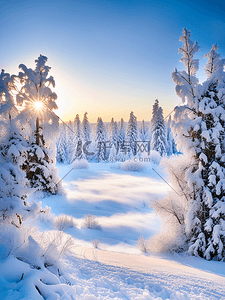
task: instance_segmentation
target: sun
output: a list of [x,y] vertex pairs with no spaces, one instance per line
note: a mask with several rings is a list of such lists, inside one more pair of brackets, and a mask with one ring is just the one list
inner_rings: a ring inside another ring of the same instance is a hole
[[39,110],[43,109],[43,103],[39,101],[36,101],[34,104],[35,109],[38,111],[41,111]]

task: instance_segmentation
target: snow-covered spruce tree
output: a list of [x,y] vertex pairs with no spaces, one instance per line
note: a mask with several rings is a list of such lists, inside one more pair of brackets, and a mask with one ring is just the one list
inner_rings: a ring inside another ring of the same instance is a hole
[[153,106],[153,111],[151,123],[152,134],[151,143],[151,150],[154,150],[158,152],[162,156],[166,155],[167,151],[166,150],[166,129],[163,115],[163,111],[161,107],[159,106],[159,102],[157,98]]
[[81,124],[82,144],[83,142],[82,148],[83,154],[83,158],[88,159],[86,160],[90,160],[92,159],[92,155],[89,155],[90,146],[91,147],[95,147],[94,146],[91,140],[92,129],[87,116],[87,114],[89,113],[85,112],[82,123]]
[[73,130],[74,132],[73,141],[73,145],[75,145],[75,147],[72,153],[71,162],[75,161],[77,159],[85,159],[85,156],[82,149],[83,149],[82,146],[83,146],[82,139],[81,123],[79,117],[79,115],[77,114],[74,120]]
[[22,221],[22,211],[25,207],[25,203],[26,195],[25,188],[27,184],[24,173],[20,168],[21,164],[23,161],[24,153],[26,149],[22,143],[22,138],[15,125],[14,118],[18,113],[14,105],[14,101],[11,93],[13,88],[13,78],[2,70],[0,77],[0,121],[1,127],[0,164],[0,216],[1,222],[5,220],[14,224],[20,228]]
[[56,143],[57,152],[56,153],[56,160],[61,163],[65,163],[67,158],[66,155],[66,142],[67,138],[66,133],[67,133],[66,126],[64,124],[60,124],[59,128],[60,130],[59,136]]
[[[28,186],[29,182],[24,171],[20,169],[27,157],[27,142],[24,138],[21,133],[24,128],[20,122],[19,117],[19,113],[15,106],[14,95],[17,87],[13,85],[15,77],[2,72],[0,78],[0,130],[1,134],[0,165],[0,231],[1,259],[8,257],[11,266],[20,264],[20,269],[19,280],[13,282],[13,290],[26,290],[30,299],[38,297],[55,298],[61,288],[60,294],[64,295],[66,286],[62,287],[53,283],[58,283],[59,279],[52,273],[47,270],[48,265],[55,265],[58,270],[57,260],[57,256],[53,257],[52,253],[60,256],[69,243],[65,244],[62,239],[59,241],[62,246],[62,251],[58,250],[55,245],[56,239],[49,236],[42,245],[37,243],[31,235],[35,231],[29,224],[29,220],[35,218],[37,214],[43,213],[49,211],[49,207],[43,210],[41,206],[41,202],[30,204],[26,199],[31,189]],[[14,268],[10,268],[11,278],[15,278],[18,269],[15,273]],[[30,276],[34,279],[29,282],[23,279]]]
[[110,146],[113,146],[113,144],[115,148],[117,147],[117,143],[119,138],[118,137],[118,128],[117,123],[115,120],[110,128],[109,136]]
[[0,157],[0,218],[1,230],[4,230],[5,226],[12,223],[15,227],[20,228],[24,220],[33,213],[42,211],[40,205],[36,205],[30,206],[26,200],[29,192],[28,187],[28,181],[25,172],[22,171],[21,168],[27,156],[27,143],[20,132],[21,128],[19,129],[17,120],[18,112],[15,106],[15,102],[12,95],[15,91],[14,81],[13,77],[3,71],[2,70],[0,77],[0,120],[1,128],[0,130],[1,134]]
[[112,146],[111,146],[108,158],[109,163],[110,162],[115,162],[119,160],[118,156],[117,155],[117,149],[115,145],[113,143]]
[[111,144],[111,140],[112,134],[114,123],[114,118],[112,118],[110,123],[107,129],[107,133],[109,133],[107,135],[110,141],[110,145]]
[[[166,198],[153,201],[152,205],[156,212],[162,216],[162,220],[165,225],[163,231],[158,235],[151,239],[151,245],[156,244],[156,248],[164,251],[171,250],[176,250],[188,249],[188,242],[191,238],[190,230],[188,228],[191,223],[195,225],[190,221],[191,203],[193,203],[192,212],[196,211],[197,206],[197,202],[192,199],[196,193],[195,187],[190,181],[190,170],[199,164],[196,160],[194,147],[188,147],[193,142],[188,132],[193,125],[192,112],[193,100],[195,96],[195,90],[199,80],[195,77],[198,69],[198,60],[194,59],[195,54],[199,48],[196,41],[194,44],[190,39],[190,32],[183,28],[183,35],[179,40],[183,42],[183,46],[179,50],[183,55],[181,60],[186,67],[186,71],[176,71],[171,75],[176,84],[176,93],[186,105],[175,108],[175,121],[171,121],[171,127],[174,135],[176,135],[176,140],[178,147],[185,153],[181,156],[164,157],[160,164],[164,164],[165,170],[168,174],[170,182],[173,188]],[[195,203],[196,207],[194,208]]]
[[117,150],[118,148],[117,153],[119,157],[120,155],[120,159],[122,159],[124,152],[123,154],[124,150],[124,144],[126,137],[126,128],[125,123],[122,117],[121,120],[118,125],[118,141]]
[[137,153],[137,147],[136,145],[138,140],[137,123],[137,119],[133,112],[134,111],[131,111],[129,120],[127,125],[126,134],[126,142],[129,143],[130,153],[128,154],[135,156]]
[[148,128],[147,128],[144,120],[143,119],[139,127],[139,137],[140,141],[147,141],[148,137]]
[[105,126],[102,120],[103,119],[99,117],[97,120],[97,122],[95,130],[95,140],[97,152],[96,153],[96,158],[97,162],[105,161],[107,160],[106,151],[106,133]]
[[126,134],[126,128],[125,123],[122,117],[120,123],[119,121],[118,132],[119,130],[118,136],[118,140],[120,144],[121,142],[121,145],[124,140],[125,142]]
[[173,135],[171,128],[171,116],[170,114],[168,121],[166,125],[167,131],[167,140],[166,145],[167,143],[167,155],[169,156],[173,154],[177,153],[176,145]]
[[[180,141],[183,145],[185,155],[191,157],[193,161],[192,165],[187,165],[185,175],[189,190],[187,194],[189,205],[185,221],[185,227],[189,245],[189,253],[194,255],[203,257],[209,260],[215,258],[220,260],[225,258],[225,149],[224,145],[225,127],[225,75],[223,69],[225,63],[225,59],[219,59],[219,54],[215,51],[219,48],[214,44],[211,50],[206,56],[208,60],[205,68],[208,79],[201,85],[196,85],[196,81],[193,77],[197,69],[197,62],[190,54],[188,57],[187,53],[195,53],[198,49],[197,44],[190,43],[190,33],[184,29],[182,41],[184,41],[183,52],[183,56],[188,76],[188,67],[190,80],[188,86],[184,79],[180,80],[180,76],[178,72],[173,73],[173,79],[177,83],[176,90],[183,100],[187,100],[187,107],[176,108],[174,130],[179,136]],[[184,89],[182,86],[182,81],[184,84]]]
[[29,141],[29,148],[27,152],[27,158],[23,165],[25,171],[31,187],[51,193],[56,193],[58,189],[57,182],[59,181],[58,170],[54,167],[55,161],[55,140],[58,133],[58,118],[52,111],[52,109],[57,109],[56,101],[57,95],[51,90],[50,86],[55,87],[55,82],[52,76],[48,76],[51,67],[46,66],[47,57],[40,55],[36,61],[35,59],[36,66],[34,70],[28,68],[23,64],[19,65],[20,70],[19,75],[14,77],[15,82],[18,78],[21,85],[21,87],[16,97],[17,104],[21,106],[22,110],[19,117],[21,122],[28,119],[31,126],[32,132]]
[[76,138],[74,130],[74,124],[71,120],[67,123],[66,134],[66,151],[67,163],[71,164],[73,162],[75,155],[76,147],[75,138]]
[[85,143],[90,141],[91,133],[91,128],[90,124],[88,120],[87,114],[89,113],[85,112],[81,126],[82,130],[81,129],[82,133],[82,138],[84,142]]

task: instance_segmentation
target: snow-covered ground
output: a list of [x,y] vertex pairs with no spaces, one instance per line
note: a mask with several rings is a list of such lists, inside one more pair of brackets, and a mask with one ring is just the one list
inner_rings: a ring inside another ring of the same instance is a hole
[[[51,213],[47,216],[40,217],[38,223],[40,230],[54,230],[58,223],[56,221],[60,214],[71,216],[70,220],[77,227],[68,228],[63,231],[75,239],[75,243],[72,249],[61,261],[61,276],[57,277],[44,270],[31,270],[28,265],[11,257],[0,261],[0,299],[44,299],[35,289],[29,289],[29,283],[37,281],[39,277],[38,273],[43,272],[42,278],[47,278],[51,285],[47,286],[42,280],[38,287],[45,296],[45,299],[82,299],[86,300],[103,299],[133,299],[137,300],[146,299],[225,299],[225,270],[224,263],[213,261],[209,262],[199,258],[189,257],[183,254],[173,254],[156,255],[142,253],[136,246],[138,238],[143,235],[146,239],[160,230],[160,219],[154,213],[149,204],[152,197],[161,197],[167,193],[170,188],[155,172],[152,167],[163,176],[165,176],[158,166],[145,163],[146,167],[139,172],[121,170],[117,164],[101,163],[91,163],[87,169],[74,169],[62,182],[67,194],[48,197],[41,199],[43,205],[51,206]],[[84,228],[84,217],[89,214],[95,216],[101,230]],[[68,165],[58,165],[61,178],[72,168]],[[47,288],[55,291],[54,295],[48,296]],[[98,248],[93,247],[94,239],[99,241]],[[13,277],[9,273],[12,266],[14,267]]]
[[[101,249],[126,252],[131,253],[140,253],[136,246],[136,242],[141,234],[146,238],[150,236],[160,229],[160,220],[154,213],[149,204],[151,197],[160,197],[167,192],[169,188],[151,168],[147,168],[139,172],[129,172],[118,169],[115,164],[103,163],[91,163],[88,169],[75,169],[63,180],[63,185],[68,194],[61,196],[52,196],[42,200],[43,206],[47,205],[51,207],[51,212],[57,215],[61,214],[72,215],[78,227],[69,229],[65,231],[77,239],[80,244],[87,246],[92,246],[92,239],[98,239],[101,245]],[[83,217],[89,214],[96,216],[96,220],[102,228],[102,230],[92,230],[82,228]],[[61,178],[72,168],[68,165],[58,165]]]

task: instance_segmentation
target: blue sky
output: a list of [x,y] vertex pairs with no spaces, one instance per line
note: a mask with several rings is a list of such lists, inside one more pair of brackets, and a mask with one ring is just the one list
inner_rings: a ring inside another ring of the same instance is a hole
[[182,70],[184,66],[178,61],[181,57],[177,50],[183,44],[178,41],[184,27],[191,31],[193,41],[197,40],[201,49],[195,57],[200,59],[200,69],[198,73],[200,80],[204,80],[204,65],[207,61],[202,57],[210,50],[213,43],[217,43],[220,47],[219,52],[225,58],[225,5],[220,1],[141,1],[104,1],[70,1],[64,0],[52,1],[48,0],[42,1],[14,1],[0,0],[0,35],[1,45],[0,49],[1,67],[10,73],[18,73],[18,64],[23,63],[29,67],[34,67],[34,60],[41,54],[48,56],[48,65],[52,67],[51,73],[54,77],[56,82],[55,90],[58,95],[58,115],[65,120],[73,119],[77,113],[82,117],[86,110],[89,114],[89,120],[94,123],[100,115],[104,121],[109,121],[113,116],[117,121],[122,117],[127,120],[132,109],[138,119],[150,120],[153,102],[157,97],[166,114],[181,102],[175,93],[171,75],[175,67]]

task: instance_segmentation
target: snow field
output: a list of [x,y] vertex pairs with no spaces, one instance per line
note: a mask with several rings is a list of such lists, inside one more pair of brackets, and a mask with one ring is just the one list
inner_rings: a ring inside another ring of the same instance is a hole
[[[82,240],[86,246],[88,245],[92,246],[92,239],[99,239],[100,243],[104,249],[116,250],[137,253],[141,253],[135,246],[140,235],[144,235],[146,239],[160,229],[160,220],[149,206],[150,198],[165,195],[168,187],[163,181],[156,179],[157,175],[149,168],[144,169],[140,172],[129,172],[110,167],[114,164],[96,163],[91,163],[88,169],[77,169],[72,171],[63,181],[63,185],[66,190],[66,195],[58,196],[53,196],[43,199],[43,206],[47,205],[51,207],[51,212],[56,215],[64,214],[72,217],[76,227],[69,228],[65,231],[78,240]],[[84,229],[82,225],[84,221],[84,217],[89,214],[95,216],[97,221],[102,228],[102,231]],[[70,170],[70,166],[59,165],[61,177]],[[54,215],[47,217],[51,224],[51,219]],[[149,178],[150,173],[151,179]]]

